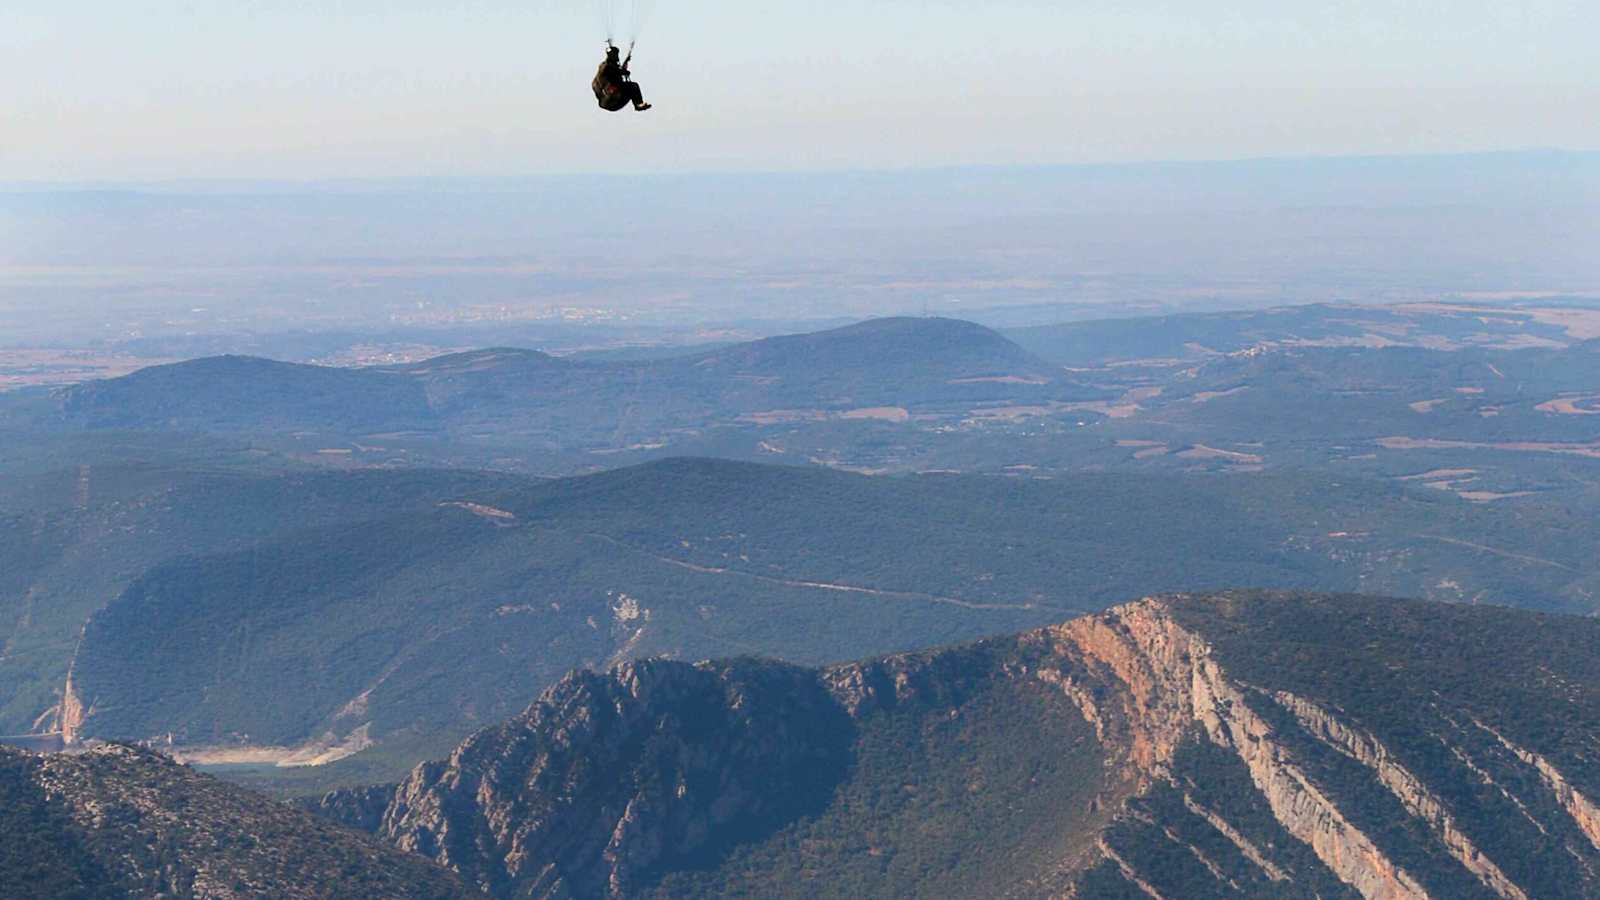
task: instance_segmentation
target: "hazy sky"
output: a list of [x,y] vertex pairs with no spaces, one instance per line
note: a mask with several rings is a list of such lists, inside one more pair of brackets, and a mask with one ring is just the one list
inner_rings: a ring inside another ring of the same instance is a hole
[[644,115],[598,112],[587,87],[603,37],[593,0],[143,0],[9,0],[0,17],[0,180],[522,174],[571,171],[856,168],[1457,151],[1549,146],[1600,148],[1600,4],[1590,0],[1030,0],[978,3],[953,0],[657,0],[634,68],[658,110]]

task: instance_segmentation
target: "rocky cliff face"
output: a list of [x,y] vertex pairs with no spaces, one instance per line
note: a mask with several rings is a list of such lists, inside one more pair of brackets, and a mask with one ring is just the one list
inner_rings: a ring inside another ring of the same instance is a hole
[[761,663],[641,663],[571,676],[518,719],[470,739],[449,760],[423,766],[390,794],[330,796],[323,807],[401,847],[434,858],[494,895],[544,897],[863,895],[1029,896],[1582,897],[1600,892],[1595,729],[1600,723],[1595,622],[1367,599],[1234,594],[1154,598],[1010,639],[817,671]]
[[41,756],[0,747],[0,897],[82,897],[315,898],[344,897],[449,898],[470,896],[459,880],[441,868],[269,799],[202,775],[157,754],[123,745],[105,745],[80,753]]
[[62,697],[58,710],[59,727],[64,743],[70,746],[78,742],[83,724],[88,714],[76,688],[71,672],[69,672],[63,690]]
[[[1162,601],[1146,601],[1055,629],[1054,636],[1084,654],[1091,666],[1104,668],[1125,690],[1118,696],[1133,727],[1121,747],[1135,772],[1156,774],[1168,768],[1182,743],[1196,736],[1235,755],[1281,827],[1303,843],[1340,879],[1368,898],[1422,897],[1427,893],[1353,824],[1296,762],[1294,755],[1279,739],[1271,725],[1252,709],[1244,688],[1230,679],[1218,665],[1208,642],[1174,622]],[[1133,867],[1107,848],[1108,857],[1129,881],[1142,883]]]
[[493,893],[630,895],[668,869],[692,863],[738,838],[770,832],[774,826],[815,809],[845,769],[848,734],[842,714],[809,671],[765,664],[694,667],[653,661],[625,664],[605,676],[582,673],[566,678],[526,715],[467,740],[447,762],[423,766],[398,787],[380,822],[381,833],[400,847],[438,860]]

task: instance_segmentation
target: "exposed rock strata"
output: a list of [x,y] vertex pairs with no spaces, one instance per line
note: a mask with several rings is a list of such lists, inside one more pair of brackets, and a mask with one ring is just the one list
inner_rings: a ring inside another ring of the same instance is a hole
[[1148,600],[1056,627],[1054,633],[1115,674],[1127,688],[1128,705],[1137,724],[1129,750],[1132,763],[1147,771],[1168,760],[1196,722],[1210,740],[1237,753],[1282,825],[1297,838],[1309,844],[1332,871],[1370,900],[1428,897],[1426,890],[1375,845],[1296,764],[1293,753],[1275,739],[1273,728],[1251,708],[1245,690],[1228,679],[1212,657],[1211,647],[1201,638],[1181,628],[1167,613],[1163,601]]
[[1190,812],[1202,818],[1234,845],[1246,859],[1260,870],[1273,882],[1283,882],[1291,880],[1289,875],[1265,856],[1258,847],[1218,814],[1199,805],[1190,794],[1185,793],[1183,798],[1185,806]]
[[1519,759],[1536,770],[1540,778],[1594,846],[1600,850],[1600,807],[1573,786],[1566,776],[1545,758],[1512,742],[1493,728],[1478,722],[1478,726],[1491,734]]
[[1507,877],[1495,862],[1484,854],[1462,831],[1442,800],[1429,791],[1416,776],[1395,760],[1385,746],[1374,735],[1348,725],[1310,701],[1286,692],[1280,692],[1275,696],[1279,703],[1291,711],[1306,730],[1372,770],[1413,816],[1425,822],[1459,863],[1499,896],[1511,900],[1527,900],[1527,895]]
[[[890,822],[865,822],[859,846],[832,848],[825,836],[791,827],[825,813],[849,791],[864,736],[892,721],[918,735],[969,718],[974,696],[1073,720],[1079,734],[1053,751],[1096,769],[1090,802],[1055,808],[1055,857],[1040,857],[1020,844],[984,847],[1019,860],[992,889],[997,896],[1358,896],[1369,898],[1592,896],[1600,848],[1600,809],[1552,759],[1483,724],[1463,729],[1469,710],[1442,710],[1437,692],[1421,700],[1430,724],[1395,735],[1309,689],[1285,690],[1242,663],[1236,634],[1225,653],[1215,636],[1237,626],[1255,627],[1250,597],[1154,598],[1008,639],[815,671],[761,663],[640,663],[571,676],[517,720],[474,736],[448,760],[419,767],[377,814],[386,792],[334,795],[323,802],[329,813],[445,864],[493,895],[537,897],[686,896],[720,882],[671,879],[684,871],[715,873],[740,847],[763,847],[761,859],[821,874],[846,861],[827,853],[881,853],[872,831]],[[956,780],[981,804],[988,785],[968,767],[873,783],[872,792],[921,790],[917,785]],[[1007,732],[1012,741],[1036,741],[1043,723]],[[1016,810],[1014,796],[992,800]]]

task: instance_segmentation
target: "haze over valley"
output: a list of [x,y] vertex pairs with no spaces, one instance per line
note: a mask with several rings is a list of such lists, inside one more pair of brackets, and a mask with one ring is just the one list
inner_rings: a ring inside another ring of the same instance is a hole
[[8,15],[1,33],[0,147],[0,898],[645,900],[731,898],[1547,900],[1600,893],[1600,154],[1594,9],[1570,0],[1439,4],[912,3],[764,5],[588,0],[581,4],[116,4],[78,0]]
[[[1302,655],[1226,688],[1278,704],[1245,720],[1214,720],[1204,698],[1164,694],[1097,640],[1093,615],[1136,597],[1251,587],[1300,592],[1216,603],[1296,619],[1351,607],[1421,625],[1449,609],[1393,600],[1316,599],[1312,592],[1390,596],[1593,617],[1600,578],[1592,557],[1599,463],[1600,311],[1578,297],[1366,305],[1334,303],[1001,327],[939,316],[891,317],[754,340],[655,340],[558,353],[500,345],[372,366],[210,355],[0,394],[3,553],[0,733],[21,747],[101,755],[66,777],[101,795],[121,778],[162,785],[157,795],[247,790],[173,775],[159,754],[280,797],[442,864],[458,890],[537,896],[767,894],[791,867],[825,866],[840,894],[928,891],[1005,860],[1020,891],[1192,890],[1198,876],[1156,853],[1148,827],[1189,848],[1216,890],[1291,883],[1315,892],[1490,890],[1501,896],[1558,896],[1571,885],[1461,836],[1483,809],[1445,802],[1464,774],[1425,760],[1385,763],[1406,740],[1334,716],[1377,722],[1394,711],[1273,693],[1266,684],[1305,676]],[[726,757],[686,771],[676,800],[657,798],[649,778],[603,802],[544,792],[518,801],[635,829],[600,862],[552,833],[497,830],[451,850],[438,834],[482,827],[450,822],[434,758],[527,766],[515,730],[559,722],[600,686],[648,704],[658,735],[636,749],[624,699],[599,771],[628,772],[675,741]],[[974,790],[942,828],[983,828],[1023,771],[1052,771],[1048,797],[1090,812],[1082,819],[1029,812],[999,845],[1007,857],[955,855],[908,830],[922,791],[888,807],[862,799],[875,779],[946,779],[949,766],[978,766]],[[1426,726],[1489,785],[1533,764],[1548,786],[1507,796],[1540,828],[1585,828],[1585,755],[1553,764],[1538,729],[1513,739],[1476,706]],[[1017,760],[997,749],[1023,725],[992,704],[1041,704],[1030,721],[1082,757]],[[923,745],[916,776],[877,760],[940,706],[968,725]],[[675,722],[704,720],[728,689],[789,710],[679,736]],[[930,665],[926,688],[896,676],[889,711],[866,715],[845,682]],[[1375,777],[1433,838],[1378,831],[1366,777]],[[1034,647],[1041,634],[1078,634],[1059,671],[991,648]],[[783,803],[736,784],[746,764],[795,778]],[[1296,762],[1278,770],[1232,753],[1270,733]],[[1294,792],[1314,792],[1348,847],[1299,814]],[[155,883],[87,856],[66,868],[125,885]],[[1258,792],[1249,811],[1201,794],[1232,778]],[[1326,767],[1321,741],[1371,767],[1369,776]],[[858,869],[854,828],[895,867]],[[181,849],[181,866],[265,865]],[[374,857],[372,878],[408,878],[405,858]],[[1126,718],[1154,703],[1174,704],[1171,722]],[[21,798],[45,771],[16,758]],[[804,727],[792,761],[769,742]],[[691,842],[662,850],[658,834],[685,828]],[[66,809],[61,835],[86,827]]]

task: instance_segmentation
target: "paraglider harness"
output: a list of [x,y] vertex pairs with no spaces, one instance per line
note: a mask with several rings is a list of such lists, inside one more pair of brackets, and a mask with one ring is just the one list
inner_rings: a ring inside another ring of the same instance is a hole
[[622,110],[632,102],[629,93],[624,86],[631,81],[630,67],[634,47],[630,44],[627,55],[616,70],[611,67],[611,60],[613,51],[620,53],[615,44],[607,40],[607,59],[594,79],[592,85],[596,98],[603,109],[613,112]]

